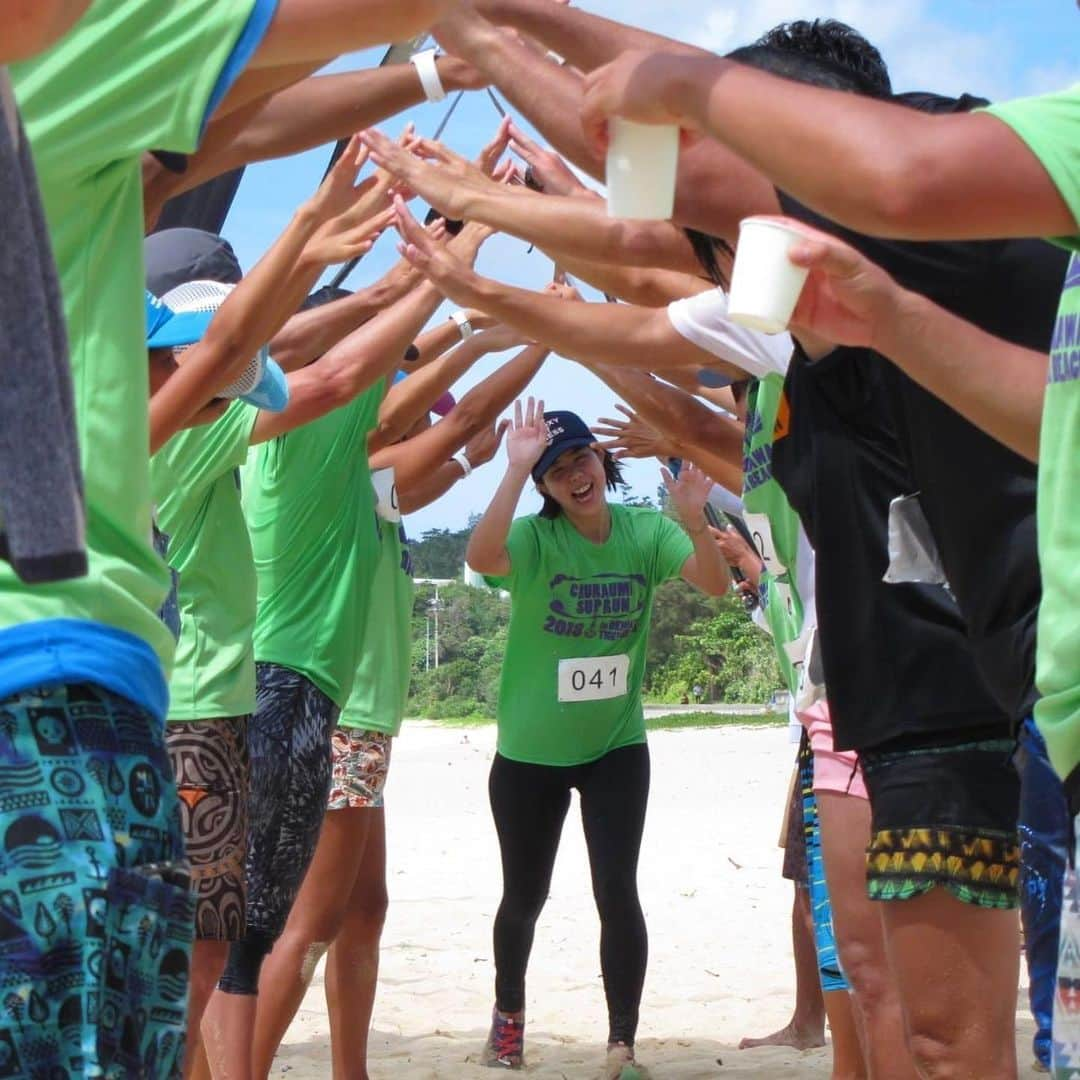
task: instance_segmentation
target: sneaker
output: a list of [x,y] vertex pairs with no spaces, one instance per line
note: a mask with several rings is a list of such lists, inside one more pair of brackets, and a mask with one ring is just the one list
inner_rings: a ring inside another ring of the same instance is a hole
[[514,1069],[523,1068],[524,1016],[517,1018],[501,1013],[497,1008],[493,1008],[491,1029],[483,1052],[482,1063],[487,1066]]
[[609,1043],[604,1071],[602,1075],[603,1080],[650,1080],[650,1074],[646,1069],[636,1063],[633,1047],[623,1043]]

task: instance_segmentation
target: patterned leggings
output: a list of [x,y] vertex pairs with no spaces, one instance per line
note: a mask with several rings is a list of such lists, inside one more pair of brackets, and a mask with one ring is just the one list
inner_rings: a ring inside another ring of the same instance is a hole
[[0,702],[0,1077],[179,1077],[183,1058],[190,949],[194,915],[176,795],[159,721],[132,702],[91,683],[30,688]]
[[249,835],[246,865],[246,929],[244,939],[232,944],[219,988],[227,993],[257,994],[260,966],[285,927],[291,907],[314,854],[327,804],[331,777],[331,736],[341,710],[306,677],[286,667],[271,663],[258,663],[256,711],[248,726],[250,762]]

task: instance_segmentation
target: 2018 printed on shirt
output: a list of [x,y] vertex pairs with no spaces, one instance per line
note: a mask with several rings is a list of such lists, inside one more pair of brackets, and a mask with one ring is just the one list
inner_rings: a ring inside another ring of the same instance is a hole
[[545,620],[543,631],[563,636],[618,641],[634,633],[647,603],[647,582],[644,576],[604,573],[582,578],[556,574],[548,584],[551,594],[550,613]]

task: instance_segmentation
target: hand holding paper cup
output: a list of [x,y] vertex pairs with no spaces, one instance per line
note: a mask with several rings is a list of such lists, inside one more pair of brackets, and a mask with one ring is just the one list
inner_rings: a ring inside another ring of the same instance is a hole
[[797,266],[790,261],[789,252],[799,243],[806,239],[805,234],[777,220],[763,217],[752,217],[741,220],[739,236],[728,299],[728,318],[735,323],[769,334],[781,333],[787,328],[808,274],[808,268]]
[[679,150],[679,128],[675,126],[644,125],[616,117],[610,120],[610,140],[606,161],[607,207],[609,216],[634,219],[667,220],[673,215]]

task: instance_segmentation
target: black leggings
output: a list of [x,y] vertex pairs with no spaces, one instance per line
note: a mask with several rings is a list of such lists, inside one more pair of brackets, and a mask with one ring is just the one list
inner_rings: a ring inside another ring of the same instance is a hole
[[526,969],[537,919],[547,898],[562,827],[569,805],[571,788],[578,788],[594,893],[601,923],[601,964],[609,1017],[609,1042],[634,1043],[647,960],[647,932],[637,890],[636,874],[649,788],[650,762],[645,743],[616,749],[590,764],[566,767],[535,765],[513,761],[496,754],[489,778],[490,799],[500,845],[503,875],[503,895],[494,924],[494,949],[496,969],[496,1006],[505,1013],[524,1009]]

